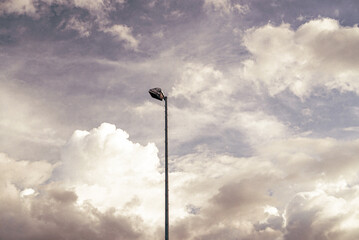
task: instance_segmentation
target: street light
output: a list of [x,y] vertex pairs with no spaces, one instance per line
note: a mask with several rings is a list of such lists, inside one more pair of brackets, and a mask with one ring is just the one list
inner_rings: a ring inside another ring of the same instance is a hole
[[169,206],[168,185],[168,140],[167,119],[167,96],[164,96],[163,92],[162,92],[161,88],[153,88],[149,90],[149,94],[154,98],[161,101],[164,100],[165,102],[165,240],[169,240]]

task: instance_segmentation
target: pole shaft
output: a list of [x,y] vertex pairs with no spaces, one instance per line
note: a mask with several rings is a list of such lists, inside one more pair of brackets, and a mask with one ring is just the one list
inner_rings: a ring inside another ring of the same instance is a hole
[[167,97],[164,97],[165,103],[165,240],[169,240],[169,203],[168,184],[168,126],[167,121],[168,123],[167,116]]

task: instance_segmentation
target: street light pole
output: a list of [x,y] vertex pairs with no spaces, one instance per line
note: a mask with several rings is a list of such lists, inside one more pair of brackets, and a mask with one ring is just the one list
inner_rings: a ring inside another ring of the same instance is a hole
[[165,105],[165,240],[168,240],[169,238],[169,203],[168,184],[168,131],[167,104],[167,96],[164,97]]
[[165,102],[165,240],[169,240],[169,204],[168,183],[168,128],[167,107],[167,96],[165,96],[160,88],[154,88],[149,90],[149,94],[154,98],[161,101],[164,100]]

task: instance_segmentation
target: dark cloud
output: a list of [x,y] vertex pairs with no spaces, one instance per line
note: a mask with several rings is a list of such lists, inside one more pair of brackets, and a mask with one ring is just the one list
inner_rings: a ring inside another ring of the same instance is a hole
[[31,212],[26,209],[22,205],[16,206],[7,205],[7,207],[2,209],[0,237],[6,239],[50,239],[89,239],[93,240],[102,239],[145,239],[145,235],[141,233],[145,229],[141,229],[141,222],[136,219],[130,219],[112,211],[102,213],[90,205],[85,205],[83,210],[78,209],[74,204],[69,203],[64,205],[50,198],[43,198],[41,197],[36,199],[30,204]]
[[70,203],[74,203],[77,199],[78,198],[76,194],[77,193],[75,193],[71,191],[64,190],[58,189],[53,189],[52,191],[51,189],[49,193],[52,198],[59,202],[66,204]]
[[265,177],[260,176],[256,176],[250,179],[245,179],[238,183],[230,183],[221,187],[218,194],[214,196],[211,200],[215,207],[210,210],[214,211],[213,216],[218,219],[219,218],[230,218],[233,213],[236,216],[240,216],[242,212],[252,211],[255,206],[268,204],[269,206],[273,200],[268,194],[266,187],[263,183],[266,182],[268,185],[270,178],[266,179]]

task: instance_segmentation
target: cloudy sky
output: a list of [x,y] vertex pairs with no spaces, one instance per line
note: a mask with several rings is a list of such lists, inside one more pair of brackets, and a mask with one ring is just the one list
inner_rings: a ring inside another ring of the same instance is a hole
[[101,240],[164,239],[164,104],[149,97],[148,88],[161,87],[168,96],[169,117],[170,205],[170,238],[176,240],[235,240],[351,240],[359,238],[359,31],[359,3],[355,0],[35,0],[1,0],[0,8],[0,240]]

